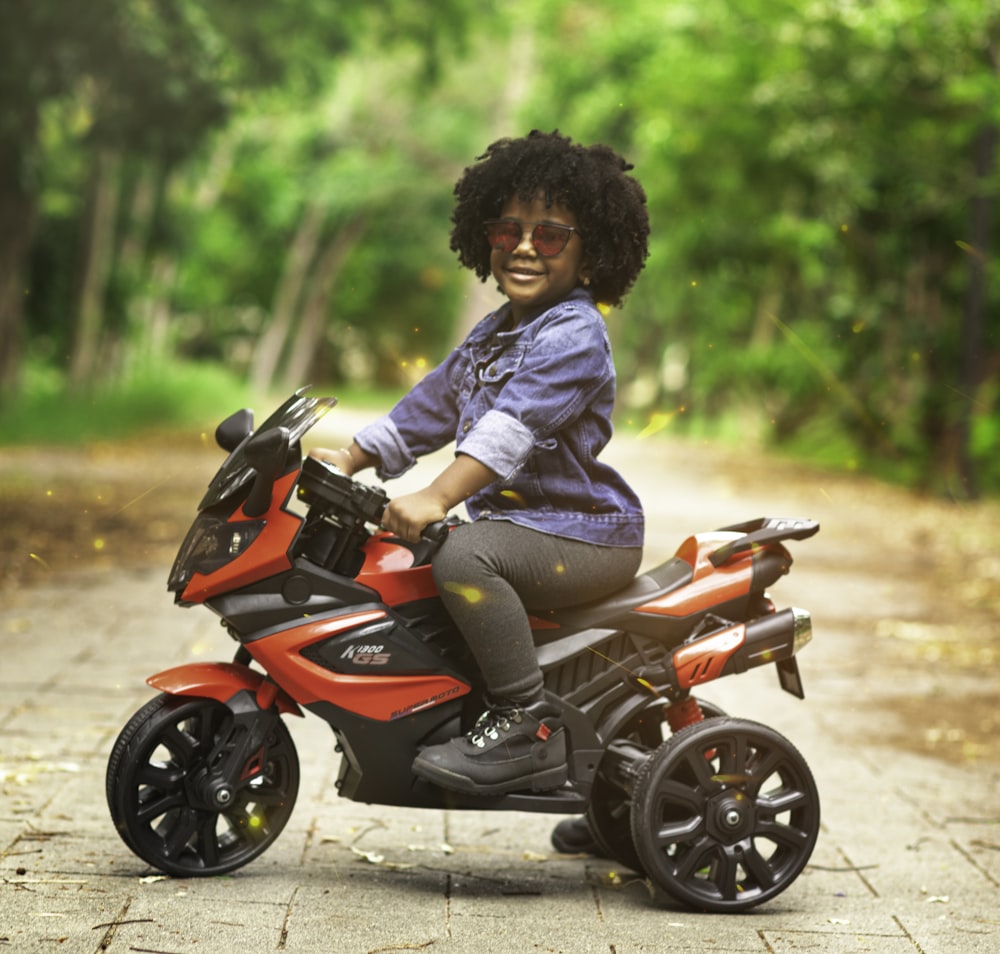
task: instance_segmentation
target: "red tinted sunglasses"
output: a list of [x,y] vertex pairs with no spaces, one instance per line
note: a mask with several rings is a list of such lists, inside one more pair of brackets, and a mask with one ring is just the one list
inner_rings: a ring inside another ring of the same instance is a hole
[[486,220],[484,227],[489,244],[493,249],[507,253],[513,252],[521,243],[525,227],[534,224],[531,234],[531,243],[538,254],[543,257],[552,257],[561,253],[565,248],[571,236],[578,229],[564,225],[548,223],[524,223],[514,220]]

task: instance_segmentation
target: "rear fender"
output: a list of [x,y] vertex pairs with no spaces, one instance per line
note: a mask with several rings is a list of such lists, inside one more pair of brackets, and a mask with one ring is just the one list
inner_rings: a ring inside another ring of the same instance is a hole
[[303,713],[291,697],[260,673],[238,663],[208,662],[185,664],[153,675],[146,680],[148,685],[170,695],[205,697],[227,704],[239,692],[248,691],[253,695],[261,709],[268,709],[275,704],[280,714],[291,714],[302,717]]

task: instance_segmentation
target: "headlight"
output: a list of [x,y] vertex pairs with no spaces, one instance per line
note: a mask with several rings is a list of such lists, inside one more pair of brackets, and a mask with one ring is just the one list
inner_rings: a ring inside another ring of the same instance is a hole
[[175,593],[184,589],[195,573],[208,575],[240,556],[254,541],[266,524],[266,520],[244,521],[233,523],[203,513],[196,519],[179,551],[168,581],[168,589]]

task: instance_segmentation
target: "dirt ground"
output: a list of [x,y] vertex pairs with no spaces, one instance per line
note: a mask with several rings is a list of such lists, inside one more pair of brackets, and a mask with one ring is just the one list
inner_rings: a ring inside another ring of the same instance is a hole
[[80,567],[107,572],[135,565],[163,565],[166,572],[194,516],[196,505],[223,453],[216,449],[208,450],[199,439],[158,439],[155,449],[142,442],[91,445],[83,448],[4,448],[0,455],[0,594],[12,587],[27,586]]
[[[856,494],[884,525],[905,528],[905,532],[871,536],[864,554],[854,553],[858,572],[900,561],[916,583],[942,595],[922,617],[908,622],[886,618],[871,648],[892,678],[904,679],[933,667],[945,675],[940,684],[956,687],[931,698],[894,693],[889,703],[899,725],[922,726],[920,731],[899,732],[893,743],[952,762],[1000,761],[1000,705],[993,688],[1000,651],[1000,548],[1000,507],[995,503],[959,506],[840,476],[836,481],[837,495]],[[0,598],[58,577],[68,586],[93,585],[94,576],[109,579],[121,568],[162,566],[164,580],[203,491],[223,456],[208,436],[189,438],[176,437],[75,448],[5,448],[0,455]],[[748,468],[760,468],[763,481],[779,479],[785,488],[817,478],[805,468],[769,461],[756,463],[717,449],[689,448],[690,454],[700,454],[703,472],[733,467],[746,477]],[[971,679],[978,691],[964,692]]]

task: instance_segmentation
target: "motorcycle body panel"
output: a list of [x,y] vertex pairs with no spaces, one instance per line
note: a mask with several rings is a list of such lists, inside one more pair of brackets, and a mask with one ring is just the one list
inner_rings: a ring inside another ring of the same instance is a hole
[[[302,520],[285,509],[284,505],[295,488],[297,472],[291,472],[275,484],[273,494],[274,502],[263,520],[263,529],[248,547],[233,560],[209,574],[195,572],[178,600],[186,604],[201,603],[214,596],[267,578],[288,568],[290,564],[289,552],[293,542],[301,527]],[[242,525],[258,523],[258,518],[247,517],[241,504],[225,521],[236,534]]]
[[376,721],[390,721],[466,694],[471,686],[455,675],[432,670],[430,659],[421,667],[418,662],[422,645],[403,628],[390,621],[388,626],[376,625],[387,619],[387,609],[374,608],[323,619],[311,619],[247,644],[251,655],[302,705],[329,701],[344,709]]
[[386,533],[380,533],[373,536],[363,547],[364,563],[356,579],[359,584],[367,585],[378,592],[383,602],[391,607],[438,596],[430,565],[413,566],[414,554],[397,539]]
[[184,664],[148,677],[146,681],[148,685],[170,695],[208,698],[227,704],[241,692],[249,692],[263,710],[275,705],[280,713],[302,716],[302,712],[291,697],[272,682],[268,683],[265,676],[238,663],[206,662]]

